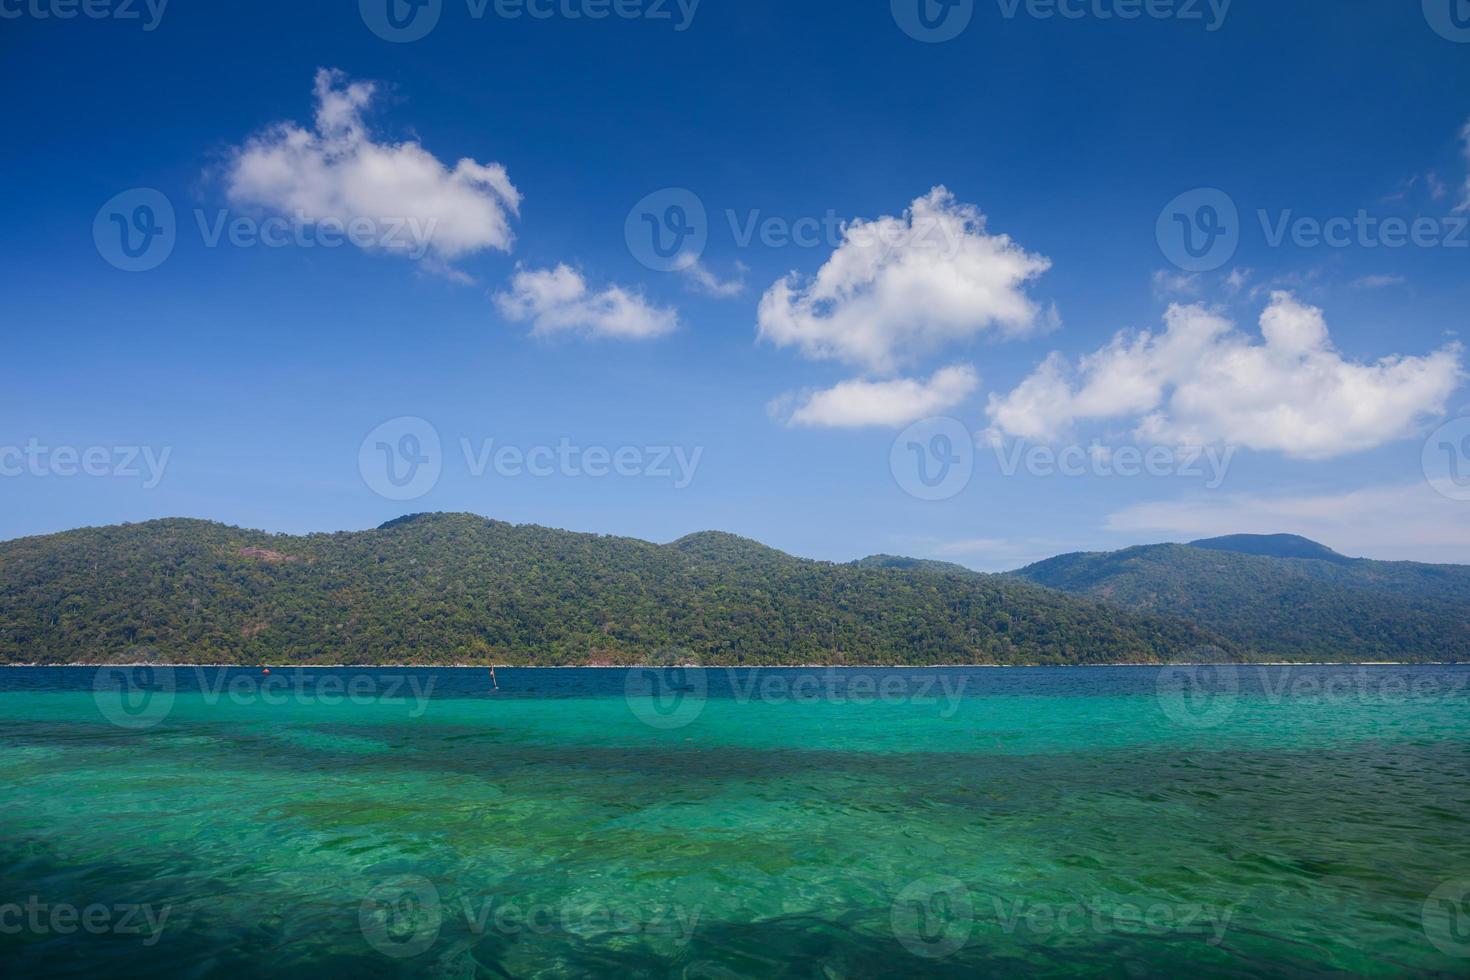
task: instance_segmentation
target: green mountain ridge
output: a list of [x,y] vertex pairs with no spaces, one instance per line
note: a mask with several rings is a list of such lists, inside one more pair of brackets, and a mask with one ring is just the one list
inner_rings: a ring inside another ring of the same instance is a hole
[[[1013,572],[1018,577],[1075,595],[1097,599],[1128,611],[1182,618],[1229,638],[1231,642],[1274,659],[1367,660],[1470,660],[1470,567],[1352,559],[1302,537],[1241,535],[1184,545],[1168,544],[1135,547],[1114,552],[1065,554]],[[1322,557],[1277,557],[1262,550]]]
[[624,664],[671,656],[711,664],[1022,664],[1152,662],[1187,659],[1203,648],[1242,659],[1247,652],[1208,630],[1174,619],[1126,612],[1010,577],[842,565],[800,559],[736,535],[704,531],[667,544],[505,523],[467,514],[407,515],[372,530],[290,537],[183,518],[87,529],[0,543],[0,663],[103,662],[147,658],[176,663]]

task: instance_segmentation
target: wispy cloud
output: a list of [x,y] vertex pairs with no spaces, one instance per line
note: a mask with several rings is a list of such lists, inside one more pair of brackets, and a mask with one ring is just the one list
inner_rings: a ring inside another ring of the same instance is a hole
[[1365,289],[1379,289],[1403,285],[1406,281],[1404,277],[1399,275],[1368,275],[1355,280],[1350,284],[1352,288]]
[[720,278],[707,267],[696,255],[690,254],[680,257],[677,271],[685,277],[695,290],[716,298],[731,298],[744,294],[746,287],[744,278],[747,268],[741,263],[736,263],[737,278],[726,280]]

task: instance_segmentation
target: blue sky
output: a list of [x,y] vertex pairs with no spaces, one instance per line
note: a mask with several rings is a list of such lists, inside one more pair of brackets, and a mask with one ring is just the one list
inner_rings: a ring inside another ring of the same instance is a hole
[[[598,0],[558,0],[539,18],[448,0],[422,39],[391,43],[382,2],[134,5],[66,19],[59,0],[3,0],[4,210],[12,230],[0,276],[7,383],[0,390],[0,538],[163,516],[193,516],[285,532],[366,528],[411,510],[467,510],[506,520],[664,540],[717,527],[805,556],[839,560],[892,551],[1001,570],[1056,553],[1236,531],[1296,531],[1367,556],[1463,562],[1470,545],[1470,391],[1462,383],[1470,264],[1470,37],[1428,4],[1178,3],[1126,20],[1127,0],[1090,0],[1047,18],[1047,5],[977,0],[955,38],[928,44],[904,2],[624,1],[625,17],[588,18]],[[650,251],[652,228],[695,231],[666,263]],[[321,245],[321,230],[357,218],[356,244]],[[124,227],[152,269],[125,271]],[[1109,463],[1164,448],[1130,477]],[[280,231],[292,243],[270,248],[251,237]],[[1392,220],[1418,233],[1395,246]]]

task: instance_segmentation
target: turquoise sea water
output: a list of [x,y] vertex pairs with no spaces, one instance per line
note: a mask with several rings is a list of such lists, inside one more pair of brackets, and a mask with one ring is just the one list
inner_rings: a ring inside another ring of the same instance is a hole
[[484,670],[430,670],[0,669],[0,970],[26,976],[850,977],[1098,974],[1128,976],[1470,975],[1470,667],[1219,667],[965,670],[499,670],[497,693]]

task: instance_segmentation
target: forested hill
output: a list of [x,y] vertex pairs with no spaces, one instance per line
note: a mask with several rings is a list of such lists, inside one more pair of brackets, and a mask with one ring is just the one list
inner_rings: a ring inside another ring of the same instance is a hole
[[1065,555],[1035,564],[1014,573],[1029,581],[1114,604],[1121,609],[1183,618],[1224,635],[1237,644],[1274,659],[1350,660],[1470,660],[1470,567],[1351,559],[1303,537],[1242,535],[1182,545],[1154,545],[1113,552]]
[[1245,652],[1188,623],[1125,612],[1009,577],[830,564],[799,559],[730,534],[700,533],[666,545],[497,522],[470,515],[414,515],[366,532],[280,536],[183,518],[91,529],[0,543],[0,663],[96,662],[147,657],[174,662],[271,663],[411,663],[614,664],[668,657],[711,664],[840,663],[1107,663],[1189,659],[1210,645],[1237,656]]

